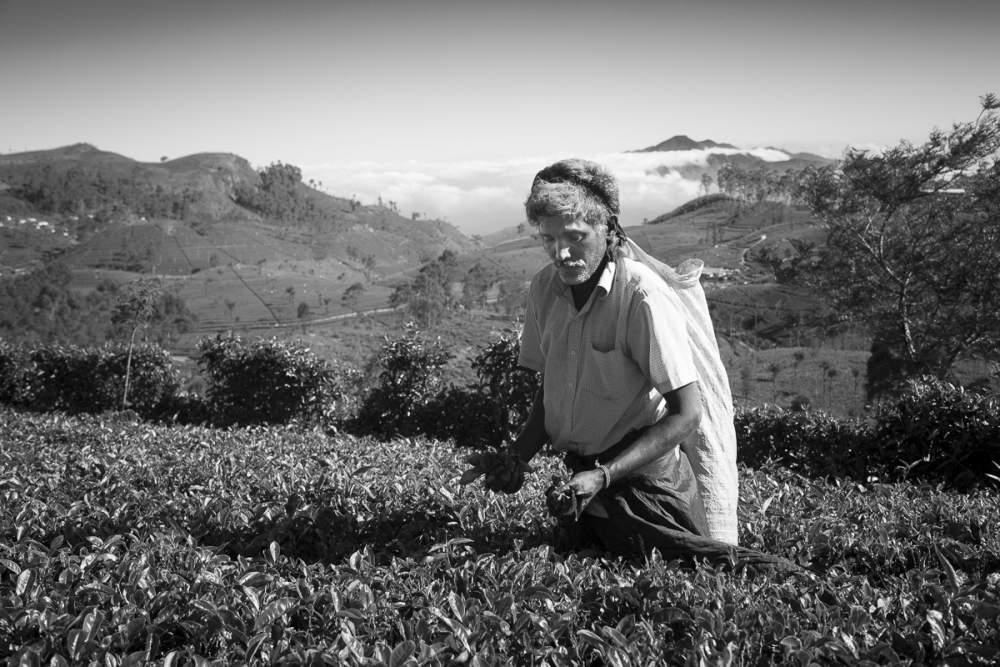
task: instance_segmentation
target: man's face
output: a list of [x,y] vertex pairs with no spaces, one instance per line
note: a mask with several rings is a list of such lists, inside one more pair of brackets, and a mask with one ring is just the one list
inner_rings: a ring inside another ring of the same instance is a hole
[[582,219],[562,216],[543,216],[538,219],[540,236],[544,248],[557,268],[559,277],[566,285],[578,285],[587,281],[597,269],[606,250],[607,244],[607,225],[603,223],[593,226]]

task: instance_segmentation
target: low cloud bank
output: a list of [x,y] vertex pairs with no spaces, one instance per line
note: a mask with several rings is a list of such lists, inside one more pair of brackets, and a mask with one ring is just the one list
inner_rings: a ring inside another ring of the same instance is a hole
[[[304,167],[305,177],[322,181],[324,190],[342,197],[355,196],[365,204],[374,203],[381,197],[384,202],[395,201],[401,214],[408,216],[413,212],[429,217],[446,219],[467,234],[484,234],[524,222],[523,202],[527,195],[534,174],[543,167],[567,156],[536,156],[532,157],[496,161],[426,162],[327,164]],[[747,153],[768,161],[781,161],[788,158],[788,153],[773,149],[714,149],[649,153],[616,153],[579,156],[605,164],[618,177],[621,188],[622,221],[625,226],[637,224],[666,212],[699,194],[700,181],[685,178],[675,170],[688,166],[706,166],[709,153],[724,154]]]

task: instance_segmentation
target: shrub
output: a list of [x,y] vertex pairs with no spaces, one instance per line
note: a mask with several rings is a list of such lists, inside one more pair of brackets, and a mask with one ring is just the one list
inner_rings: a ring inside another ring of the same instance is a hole
[[[126,345],[114,344],[96,348],[82,348],[74,346],[52,345],[39,346],[30,350],[27,355],[25,403],[33,409],[44,411],[59,410],[71,413],[92,413],[121,409],[128,352]],[[156,418],[161,416],[180,386],[178,376],[167,352],[156,345],[141,345],[134,348],[132,354],[129,400],[127,406],[146,418]]]
[[203,395],[196,392],[188,391],[182,389],[175,394],[168,403],[163,406],[163,416],[167,422],[179,424],[194,425],[207,425],[212,423],[212,417],[207,399]]
[[419,421],[426,426],[425,435],[440,440],[452,439],[457,447],[498,447],[504,442],[504,433],[498,421],[499,412],[495,403],[486,395],[473,386],[461,387],[449,386],[434,397],[419,411]]
[[811,477],[846,477],[864,481],[873,477],[883,481],[903,479],[909,477],[964,490],[1000,482],[1000,403],[995,395],[978,394],[933,378],[910,380],[894,400],[880,404],[875,413],[874,426],[855,420],[841,420],[817,411],[789,412],[772,409],[754,409],[736,413],[739,460],[756,467],[770,460]]
[[394,339],[386,338],[377,358],[377,367],[381,369],[377,383],[364,397],[354,424],[360,431],[386,437],[396,435],[412,435],[431,432],[440,433],[442,428],[437,422],[440,411],[440,402],[435,400],[443,385],[441,370],[452,355],[440,340],[426,342],[413,322],[407,323],[403,335]]
[[274,339],[245,342],[237,336],[220,336],[199,340],[199,365],[205,375],[207,403],[211,421],[217,425],[283,423],[294,420],[329,423],[339,416],[353,376],[349,371],[332,367],[302,344]]
[[995,482],[1000,469],[1000,406],[996,396],[980,395],[931,377],[909,380],[899,397],[879,405],[876,415],[875,439],[887,465],[902,466],[902,471],[911,476],[960,488],[970,488],[979,484]]
[[820,411],[787,412],[776,408],[757,408],[738,411],[735,417],[739,460],[750,466],[759,467],[769,460],[811,477],[845,477],[863,480],[883,472],[873,465],[871,429],[864,422],[839,419]]
[[517,361],[520,347],[518,333],[507,329],[478,356],[474,359],[472,366],[478,377],[480,391],[486,394],[499,411],[498,423],[505,431],[510,432],[518,428],[526,420],[540,383],[540,374],[518,366]]
[[487,447],[498,447],[513,436],[527,418],[539,384],[539,374],[517,366],[519,339],[516,332],[508,330],[503,332],[473,360],[472,366],[477,376],[477,384],[463,389],[453,387],[439,395],[435,402],[438,410],[437,423],[442,425],[440,432],[428,435],[453,438],[458,446]]
[[0,340],[0,403],[12,405],[24,405],[27,401],[27,375],[26,371],[27,365],[26,353],[23,347],[12,345],[4,340]]

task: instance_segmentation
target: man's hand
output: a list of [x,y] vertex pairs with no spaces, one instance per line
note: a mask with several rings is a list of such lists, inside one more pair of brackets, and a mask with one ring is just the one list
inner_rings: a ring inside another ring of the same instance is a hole
[[546,501],[550,514],[555,517],[561,522],[577,521],[584,509],[604,487],[605,480],[604,475],[600,470],[589,470],[578,473],[568,480],[553,475],[552,482],[546,491]]
[[511,494],[520,490],[523,485],[526,473],[532,471],[531,466],[509,452],[508,451],[498,464],[486,474],[485,485],[490,491]]
[[598,469],[582,471],[574,475],[567,484],[572,489],[582,511],[604,487],[605,483],[605,478],[603,473]]
[[533,470],[529,464],[521,460],[509,451],[500,452],[491,451],[475,453],[466,458],[466,463],[473,466],[460,477],[460,484],[468,484],[480,477],[485,475],[484,484],[490,491],[511,494],[516,492],[523,486],[525,474]]

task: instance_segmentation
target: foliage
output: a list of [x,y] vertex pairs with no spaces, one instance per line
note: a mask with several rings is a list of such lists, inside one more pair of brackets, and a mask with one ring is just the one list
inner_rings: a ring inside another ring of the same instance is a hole
[[189,310],[184,300],[172,289],[164,287],[160,278],[142,278],[115,287],[113,291],[115,300],[109,317],[113,326],[112,335],[133,337],[137,331],[141,331],[144,340],[150,340],[162,345],[176,342],[179,336],[192,330],[198,321],[197,315]]
[[352,384],[358,379],[347,370],[336,368],[317,356],[305,344],[274,339],[247,342],[237,336],[220,334],[214,338],[202,338],[198,345],[198,364],[205,378],[207,407],[213,423],[224,426],[235,424],[241,425],[286,423],[292,421],[328,423],[344,414],[349,409]]
[[488,290],[497,279],[496,271],[489,268],[477,261],[467,272],[463,282],[462,291],[462,304],[468,308],[486,308]]
[[[112,321],[116,305],[123,297],[123,288],[112,280],[103,280],[92,290],[84,294],[74,287],[74,274],[62,262],[50,262],[29,273],[6,279],[0,279],[0,334],[8,339],[29,342],[57,342],[84,345],[100,344],[119,334]],[[162,288],[154,301],[145,334],[148,339],[161,344],[175,340],[177,336],[190,330],[198,319],[189,309],[184,300],[171,290]]]
[[874,440],[885,451],[892,452],[909,476],[964,489],[992,481],[1000,483],[1000,402],[996,395],[979,395],[931,377],[911,380],[899,396],[879,406]]
[[103,220],[123,214],[160,218],[184,219],[190,213],[191,205],[200,201],[202,195],[192,188],[168,189],[159,184],[154,186],[145,179],[118,175],[73,161],[46,160],[32,165],[22,165],[4,175],[12,185],[12,194],[30,203],[45,213],[70,214],[79,216],[90,215]]
[[[127,368],[129,364],[129,350],[122,345],[110,344],[97,348],[84,348],[54,344],[29,348],[19,359],[24,363],[20,371],[22,381],[20,395],[13,398],[12,403],[40,411],[64,411],[70,413],[94,413],[119,409],[124,387]],[[167,352],[155,345],[138,345],[131,353],[131,375],[132,387],[129,407],[141,416],[148,418],[161,418],[170,408],[172,400],[179,388],[179,378]]]
[[512,428],[517,426],[525,421],[540,384],[539,374],[519,366],[517,362],[520,350],[519,343],[519,333],[512,330],[505,330],[480,353],[472,362],[472,366],[476,373],[481,390],[494,401],[503,406],[508,412],[502,420]]
[[387,342],[379,356],[379,364],[382,368],[378,385],[367,395],[354,425],[358,430],[383,436],[396,434],[413,435],[421,434],[442,439],[453,439],[458,447],[496,448],[508,441],[526,419],[539,382],[537,374],[517,366],[519,343],[516,331],[504,331],[472,360],[472,367],[477,377],[476,383],[467,387],[444,386],[440,371],[451,355],[438,341],[431,343],[422,340],[416,326],[411,323],[401,338]]
[[259,182],[250,184],[241,182],[235,186],[235,199],[236,203],[254,211],[269,219],[284,223],[320,222],[324,217],[317,203],[303,183],[301,169],[293,165],[278,161],[258,171]]
[[421,326],[425,327],[435,324],[446,310],[453,308],[458,304],[451,287],[457,278],[457,255],[452,250],[444,250],[438,258],[424,265],[412,282],[397,286],[390,298],[391,306],[406,305]]
[[776,408],[759,408],[737,411],[735,418],[739,460],[744,464],[756,467],[772,462],[810,477],[841,477],[865,481],[870,475],[877,475],[883,471],[875,467],[872,458],[872,439],[870,430],[864,422],[838,419],[820,411],[803,411],[789,412]]
[[[540,383],[539,374],[517,366],[519,337],[517,332],[509,330],[503,332],[473,359],[472,365],[477,377],[477,383],[470,391],[481,401],[479,414],[456,410],[451,411],[456,415],[469,415],[456,420],[455,430],[452,434],[458,445],[487,446],[499,447],[503,443],[513,437],[526,420]],[[471,419],[473,415],[479,419],[475,422]]]
[[438,393],[444,389],[441,370],[452,355],[439,340],[425,341],[415,323],[409,322],[401,336],[392,339],[387,336],[376,360],[379,373],[377,383],[367,393],[361,403],[354,426],[364,432],[382,436],[409,435],[438,431],[439,406],[433,401]]
[[114,309],[111,316],[112,323],[126,328],[129,332],[129,339],[124,384],[121,405],[123,411],[128,405],[128,395],[132,358],[136,334],[140,328],[146,326],[153,315],[155,302],[159,299],[162,291],[159,279],[142,279],[127,284],[116,300]]
[[790,202],[795,196],[798,186],[799,172],[791,169],[780,172],[769,169],[765,164],[753,169],[745,169],[735,164],[727,162],[719,167],[717,181],[721,192],[743,204],[756,205],[768,200]]
[[561,548],[544,504],[544,486],[560,469],[554,459],[543,459],[519,494],[493,496],[477,485],[458,490],[462,463],[450,447],[406,439],[389,442],[280,429],[219,430],[163,427],[104,419],[26,415],[0,409],[0,652],[14,664],[199,664],[611,664],[990,664],[1000,660],[1000,528],[986,518],[1000,513],[996,495],[947,493],[924,485],[817,482],[778,468],[741,471],[741,543],[808,564],[816,574],[792,577],[685,567],[657,556],[631,561]]
[[498,302],[505,314],[511,317],[518,317],[522,316],[525,307],[528,289],[527,283],[523,280],[513,278],[510,278],[499,281],[499,289]]
[[11,340],[56,342],[67,342],[71,339],[81,344],[99,343],[108,339],[111,327],[109,318],[118,286],[112,282],[102,282],[85,297],[70,288],[74,277],[64,263],[52,262],[25,274],[0,280],[0,334]]
[[363,283],[359,282],[355,282],[345,289],[341,297],[341,303],[353,310],[356,306],[360,298],[365,292],[365,287]]
[[0,338],[0,404],[17,405],[24,405],[28,394],[27,351],[21,346],[14,345]]
[[827,243],[818,253],[802,261],[810,282],[827,293],[844,316],[868,325],[888,355],[898,360],[896,377],[928,373],[944,378],[958,357],[973,354],[994,354],[1000,350],[1000,168],[1000,101],[989,94],[982,99],[982,113],[972,122],[956,123],[949,132],[934,130],[924,144],[917,146],[904,142],[879,154],[850,149],[839,168],[814,169],[804,180],[802,196],[829,227]]
[[845,478],[864,482],[876,479],[885,481],[918,480],[964,490],[980,486],[1000,487],[1000,405],[996,396],[979,395],[931,377],[910,381],[898,396],[877,406],[870,421],[837,419],[820,411],[785,412],[779,409],[759,409],[739,411],[735,418],[739,460],[747,465],[759,466],[771,461],[810,477]]

